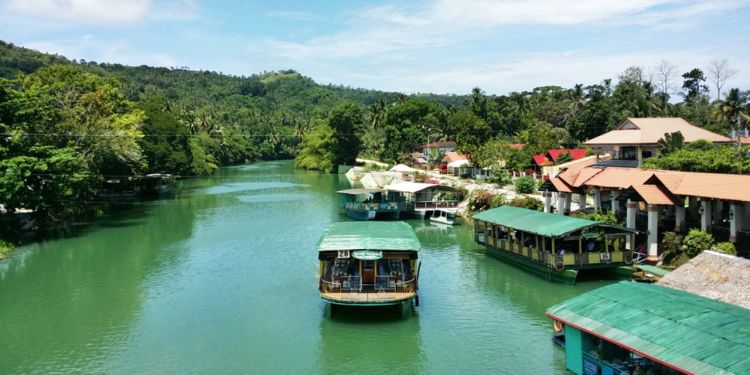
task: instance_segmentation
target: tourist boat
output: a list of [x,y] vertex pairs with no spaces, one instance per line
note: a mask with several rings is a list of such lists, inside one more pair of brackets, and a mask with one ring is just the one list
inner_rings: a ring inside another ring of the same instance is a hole
[[453,225],[456,224],[456,209],[436,209],[430,218],[431,223],[432,222],[449,225]]
[[473,216],[475,229],[475,241],[485,246],[489,254],[500,258],[548,280],[574,284],[579,271],[599,269],[609,270],[629,277],[632,273],[633,251],[625,248],[626,238],[631,235],[630,243],[634,243],[635,230],[584,219],[541,212],[509,206],[504,206],[485,211]]
[[407,210],[406,203],[400,200],[400,195],[397,193],[390,193],[382,189],[371,189],[359,188],[357,189],[349,189],[338,191],[342,198],[342,208],[345,210],[348,217],[355,220],[373,220],[377,218],[392,219],[399,219],[402,212]]
[[321,298],[328,303],[338,305],[369,306],[396,305],[413,300],[418,305],[417,293],[419,269],[418,252],[421,246],[413,228],[404,222],[370,222],[341,222],[330,225],[321,238],[317,246],[320,269],[319,289]]

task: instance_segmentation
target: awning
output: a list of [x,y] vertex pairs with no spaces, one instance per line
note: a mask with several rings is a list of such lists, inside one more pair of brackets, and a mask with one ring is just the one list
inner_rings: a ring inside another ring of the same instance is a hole
[[447,167],[452,168],[459,168],[470,164],[470,161],[466,160],[458,160],[447,164]]
[[410,172],[414,172],[417,170],[404,164],[398,164],[390,169],[390,171],[401,172],[406,172],[406,173]]
[[351,195],[357,195],[370,194],[384,192],[384,190],[382,189],[374,189],[360,188],[356,188],[354,189],[347,189],[338,191],[336,192],[340,194]]

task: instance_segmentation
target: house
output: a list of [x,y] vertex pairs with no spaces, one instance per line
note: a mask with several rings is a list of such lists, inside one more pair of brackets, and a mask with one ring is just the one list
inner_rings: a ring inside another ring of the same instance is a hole
[[455,152],[457,145],[457,143],[453,141],[441,141],[437,142],[432,142],[421,146],[422,148],[422,154],[425,159],[429,160],[451,152]]
[[[441,174],[452,174],[458,176],[463,175],[462,171],[466,171],[470,169],[471,163],[470,159],[465,155],[455,152],[447,152],[441,161],[439,168]],[[471,174],[469,172],[465,174]]]
[[706,140],[714,143],[731,144],[732,139],[695,126],[680,118],[627,118],[613,130],[582,143],[592,148],[613,155],[613,161],[608,165],[614,165],[632,167],[640,166],[643,159],[660,155],[658,143],[667,133],[681,132],[685,143],[690,143],[699,140]]
[[573,161],[575,161],[584,158],[588,152],[588,149],[569,149],[562,148],[558,149],[549,149],[545,154],[540,154],[532,155],[532,160],[534,164],[534,167],[544,175],[548,176],[552,176],[552,174],[546,174],[543,169],[546,167],[552,166],[558,164],[558,161],[563,154],[569,154]]

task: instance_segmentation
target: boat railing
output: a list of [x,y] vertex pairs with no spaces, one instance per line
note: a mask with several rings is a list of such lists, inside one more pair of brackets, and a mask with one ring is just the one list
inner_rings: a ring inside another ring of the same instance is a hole
[[454,200],[449,201],[418,201],[414,202],[414,209],[429,209],[450,208],[456,208],[459,202]]
[[350,202],[345,203],[345,208],[349,210],[368,211],[402,211],[406,210],[406,204],[402,202],[392,202],[370,203]]
[[374,283],[363,283],[361,276],[333,276],[329,278],[321,278],[321,292],[326,293],[411,293],[415,291],[416,283],[416,279],[402,280],[400,276],[388,276],[377,276]]

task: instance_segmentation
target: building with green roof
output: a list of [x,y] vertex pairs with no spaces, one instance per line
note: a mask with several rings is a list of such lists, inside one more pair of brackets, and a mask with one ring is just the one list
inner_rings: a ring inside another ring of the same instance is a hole
[[553,319],[555,328],[563,333],[566,353],[566,368],[577,374],[613,374],[630,373],[637,366],[645,373],[743,374],[750,374],[750,310],[683,291],[657,285],[631,282],[621,282],[585,293],[549,308],[546,314]]
[[634,253],[625,247],[626,239],[636,233],[634,230],[584,219],[558,215],[509,206],[503,206],[485,211],[473,216],[476,242],[485,246],[490,254],[510,262],[547,279],[573,284],[580,270],[609,269],[628,275],[632,273],[631,267],[622,267],[632,263]]

